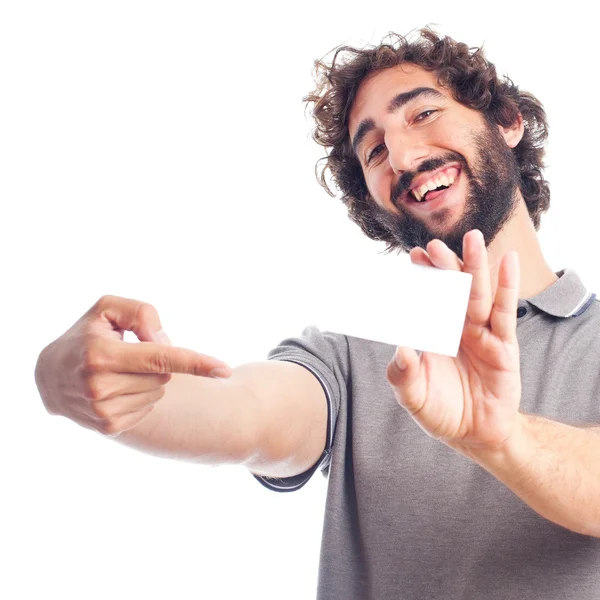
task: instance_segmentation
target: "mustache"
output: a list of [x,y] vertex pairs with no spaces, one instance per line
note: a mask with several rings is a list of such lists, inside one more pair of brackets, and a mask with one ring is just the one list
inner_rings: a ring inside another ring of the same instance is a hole
[[398,200],[411,189],[412,182],[421,173],[432,171],[438,169],[451,162],[459,162],[463,165],[467,164],[464,157],[457,153],[451,153],[442,157],[438,157],[424,160],[414,171],[407,171],[402,174],[392,191],[391,198],[392,203],[397,206]]

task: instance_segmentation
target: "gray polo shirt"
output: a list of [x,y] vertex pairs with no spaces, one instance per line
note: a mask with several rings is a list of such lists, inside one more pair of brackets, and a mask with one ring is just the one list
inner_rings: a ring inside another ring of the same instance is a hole
[[[308,326],[299,337],[287,338],[267,354],[269,359],[296,362],[314,373],[324,388],[328,404],[328,437],[326,449],[317,463],[307,473],[284,479],[254,476],[269,489],[282,492],[300,489],[319,468],[328,479],[318,583],[318,600],[530,600],[600,600],[600,539],[575,533],[544,519],[480,466],[426,435],[397,403],[385,374],[396,347]],[[521,411],[575,425],[588,426],[600,424],[600,303],[585,287],[574,270],[558,271],[559,280],[534,298],[519,300],[517,333],[520,346],[522,382]]]

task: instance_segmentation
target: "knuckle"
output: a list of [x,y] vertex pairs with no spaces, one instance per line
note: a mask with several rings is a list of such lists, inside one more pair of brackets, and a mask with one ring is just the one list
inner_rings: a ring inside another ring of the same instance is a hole
[[151,355],[148,359],[148,367],[151,372],[166,373],[171,371],[171,362],[169,357],[163,352],[158,352]]
[[96,373],[107,370],[108,362],[108,357],[101,341],[96,338],[91,338],[83,345],[82,354],[82,360],[84,372],[90,374]]
[[150,321],[156,320],[158,317],[158,312],[156,308],[151,304],[140,300],[137,304],[135,314],[136,314],[135,323],[146,323]]
[[96,303],[94,306],[94,309],[99,312],[104,310],[110,305],[114,304],[116,297],[112,295],[103,295]]
[[100,425],[99,430],[102,434],[106,436],[113,437],[121,433],[121,429],[117,421],[113,419],[107,419]]
[[91,402],[91,409],[94,415],[99,418],[103,420],[110,420],[114,416],[112,412],[106,404],[97,402]]
[[84,394],[84,398],[92,402],[102,400],[104,397],[105,392],[104,387],[98,377],[90,376],[85,381]]

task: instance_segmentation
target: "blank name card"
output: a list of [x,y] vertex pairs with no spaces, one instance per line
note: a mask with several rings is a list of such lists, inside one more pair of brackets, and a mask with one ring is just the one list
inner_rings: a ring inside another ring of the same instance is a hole
[[412,264],[409,257],[385,256],[366,264],[357,266],[347,273],[337,270],[332,274],[326,290],[321,290],[311,303],[307,317],[322,331],[331,331],[369,340],[455,357],[458,352],[467,310],[472,278],[468,273]]

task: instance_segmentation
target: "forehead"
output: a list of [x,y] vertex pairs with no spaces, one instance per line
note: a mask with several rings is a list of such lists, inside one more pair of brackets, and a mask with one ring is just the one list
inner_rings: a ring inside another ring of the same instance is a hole
[[377,120],[378,115],[383,115],[391,99],[398,94],[420,87],[432,87],[448,97],[448,92],[437,83],[437,74],[425,70],[415,65],[405,63],[400,65],[382,70],[370,75],[361,83],[350,111],[348,124],[350,136],[353,137],[359,123],[366,118],[371,118]]

